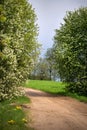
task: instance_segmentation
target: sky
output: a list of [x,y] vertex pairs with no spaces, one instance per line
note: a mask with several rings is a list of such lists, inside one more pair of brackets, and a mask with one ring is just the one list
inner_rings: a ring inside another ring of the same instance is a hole
[[38,41],[41,45],[42,43],[41,56],[43,57],[47,50],[47,49],[52,47],[53,43],[53,38],[55,34],[55,29],[59,29],[61,25],[62,22],[63,24],[63,19],[66,15],[66,12],[69,11],[73,11],[81,7],[87,7],[87,0],[29,0],[29,1],[32,5],[32,6],[35,10],[35,12],[37,16],[38,20],[37,21],[39,28],[39,32]]

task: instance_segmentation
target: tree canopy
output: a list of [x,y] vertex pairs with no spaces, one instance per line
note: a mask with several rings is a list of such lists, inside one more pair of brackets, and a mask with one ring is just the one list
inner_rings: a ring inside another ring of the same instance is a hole
[[61,24],[61,28],[60,29],[56,29],[56,32],[54,38],[54,43],[53,47],[55,60],[56,68],[58,71],[62,80],[70,83],[68,89],[73,92],[78,92],[79,94],[83,94],[87,95],[87,7],[85,8],[81,8],[72,12],[67,12],[67,14],[64,18],[64,24]]
[[33,8],[32,9],[32,5],[26,0],[1,0],[0,3],[0,100],[13,97],[13,96],[17,96],[18,93],[17,88],[21,82],[26,80],[31,70],[34,63],[35,57],[36,59],[37,52],[39,45],[37,41],[38,31],[38,27],[36,22],[37,18]]

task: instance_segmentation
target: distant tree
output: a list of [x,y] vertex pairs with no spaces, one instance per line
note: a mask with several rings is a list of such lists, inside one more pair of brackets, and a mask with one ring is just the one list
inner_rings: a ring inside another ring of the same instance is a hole
[[49,74],[48,65],[47,61],[43,58],[42,59],[41,57],[35,66],[33,72],[31,74],[31,78],[34,79],[45,80],[49,80]]
[[64,24],[61,24],[61,28],[60,29],[56,29],[56,33],[54,37],[54,43],[53,47],[55,60],[56,68],[57,69],[59,74],[60,74],[61,79],[67,82],[70,82],[68,89],[69,90],[73,92],[78,92],[79,94],[83,94],[87,95],[87,7],[85,8],[81,8],[73,12],[68,12],[65,18],[64,19]]
[[53,48],[48,48],[46,53],[45,56],[46,62],[47,60],[49,74],[49,79],[52,80],[56,80],[56,78],[58,78],[57,72],[55,68],[55,64],[54,66],[55,62],[54,61]]
[[52,75],[53,67],[53,60],[52,49],[50,49],[52,48],[48,49],[45,56],[46,56],[46,60],[48,61],[49,70],[48,68],[50,80],[52,79]]
[[31,72],[30,77],[32,79],[47,80],[54,80],[58,79],[58,76],[56,71],[54,67],[54,61],[52,57],[53,54],[51,54],[51,49],[52,48],[48,49],[44,58],[40,58],[37,63],[36,63],[34,67],[33,72]]
[[38,28],[36,22],[36,16],[33,9],[32,10],[32,5],[26,0],[0,0],[0,100],[5,100],[3,99],[11,98],[14,96],[18,96],[18,87],[16,87],[20,85],[20,83],[26,80],[29,74],[29,73],[32,69],[33,63],[34,65],[35,55],[37,54],[38,46],[39,46],[37,42]]

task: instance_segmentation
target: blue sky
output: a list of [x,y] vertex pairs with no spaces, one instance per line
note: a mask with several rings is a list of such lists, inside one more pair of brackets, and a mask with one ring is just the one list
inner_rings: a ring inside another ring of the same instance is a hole
[[59,29],[60,27],[60,23],[63,23],[63,19],[66,14],[67,11],[72,11],[79,8],[80,7],[87,7],[87,0],[29,0],[29,1],[32,5],[34,9],[35,7],[35,12],[37,16],[38,19],[37,22],[39,26],[39,33],[38,40],[40,44],[41,42],[42,46],[41,55],[42,57],[45,53],[47,49],[48,48],[52,47],[53,43],[53,38],[55,34],[55,29]]

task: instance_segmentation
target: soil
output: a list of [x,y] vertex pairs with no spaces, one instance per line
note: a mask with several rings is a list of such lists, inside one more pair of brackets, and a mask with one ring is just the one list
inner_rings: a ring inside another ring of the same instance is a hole
[[[37,130],[87,130],[87,104],[85,103],[80,102],[75,99],[69,97],[63,96],[54,96],[38,90],[35,90],[26,88],[25,91],[26,91],[26,95],[31,99],[31,103],[29,107],[28,108],[30,112],[32,117],[32,121],[31,126]],[[30,113],[29,116],[30,118]]]

